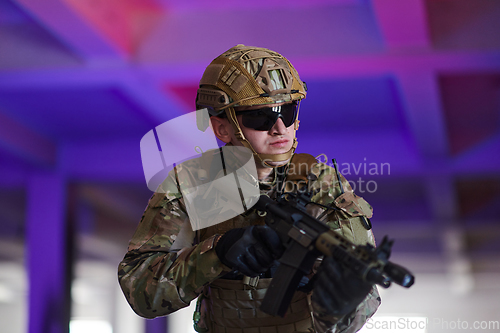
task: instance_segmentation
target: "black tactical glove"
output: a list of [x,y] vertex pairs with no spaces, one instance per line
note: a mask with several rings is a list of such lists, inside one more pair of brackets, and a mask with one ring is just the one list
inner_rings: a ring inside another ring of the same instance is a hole
[[230,230],[223,235],[219,240],[215,248],[217,255],[223,264],[248,276],[253,277],[265,272],[273,263],[277,259],[282,255],[285,249],[281,243],[280,239],[276,232],[267,226],[251,226],[246,228],[238,228]]
[[324,314],[339,316],[346,315],[355,309],[363,300],[372,288],[371,284],[364,281],[359,277],[352,273],[352,271],[342,266],[330,257],[325,257],[316,275],[316,279],[313,291],[312,300],[318,304],[325,312]]

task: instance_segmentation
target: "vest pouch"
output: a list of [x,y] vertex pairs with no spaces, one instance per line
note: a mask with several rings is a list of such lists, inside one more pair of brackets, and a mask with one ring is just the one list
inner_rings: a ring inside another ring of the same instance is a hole
[[339,231],[342,235],[355,244],[364,245],[367,243],[374,245],[374,237],[371,231],[371,225],[368,219],[373,216],[372,208],[363,198],[358,196],[352,192],[346,192],[335,199],[335,205],[345,214],[338,214],[345,216],[339,220],[340,231]]
[[364,216],[367,218],[373,217],[372,208],[363,198],[358,196],[352,192],[345,192],[334,200],[336,206],[344,212],[353,217]]

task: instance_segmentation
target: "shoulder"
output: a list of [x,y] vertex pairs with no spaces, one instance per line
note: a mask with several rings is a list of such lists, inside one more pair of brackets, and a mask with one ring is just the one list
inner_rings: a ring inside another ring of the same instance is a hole
[[212,162],[217,151],[215,150],[211,150],[202,154],[201,156],[187,160],[179,164],[172,166],[167,175],[156,188],[155,194],[153,196],[150,203],[154,206],[162,205],[175,200],[181,199],[185,193],[189,193],[190,190],[205,183],[209,180],[211,170]]
[[307,180],[309,175],[315,170],[316,170],[319,163],[318,162],[315,157],[309,154],[303,153],[295,153],[292,158],[288,167],[287,176],[287,180],[295,181],[296,180]]
[[318,162],[316,158],[309,154],[295,154],[290,164],[287,180],[300,182],[303,181],[308,183],[308,190],[314,194],[312,200],[318,202],[329,205],[333,204],[344,212],[353,217],[362,216],[372,217],[372,207],[361,197],[355,194],[348,180],[339,172],[333,167],[325,163]]
[[[313,155],[302,153],[300,154],[294,154],[290,163],[287,174],[287,180],[292,181],[303,181],[315,183],[318,183],[329,188],[334,187],[338,183],[336,174],[334,168],[325,163],[321,163]],[[341,175],[341,180],[345,181],[345,185],[350,187],[347,181]]]

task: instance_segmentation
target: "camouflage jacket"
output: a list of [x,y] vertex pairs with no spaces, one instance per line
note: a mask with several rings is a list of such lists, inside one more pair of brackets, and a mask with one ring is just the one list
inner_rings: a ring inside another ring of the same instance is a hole
[[[186,210],[183,197],[177,187],[175,177],[171,175],[163,182],[161,191],[156,192],[150,200],[138,227],[128,247],[128,251],[120,264],[118,273],[120,285],[132,309],[140,316],[150,318],[167,315],[179,309],[186,307],[202,293],[204,287],[232,270],[221,263],[214,250],[214,236],[204,237],[205,228],[193,233]],[[361,216],[372,217],[372,208],[364,199],[354,194],[350,185],[342,175],[341,180],[345,193],[342,195],[333,167],[318,162],[309,154],[295,154],[288,168],[284,192],[296,191],[296,184],[305,183],[309,174],[308,186],[315,194],[311,200],[326,206],[335,205],[341,210],[328,210],[316,205],[308,205],[308,213],[320,219],[335,231],[340,233],[356,244],[374,244],[374,238],[371,230],[366,230],[361,221]],[[380,298],[375,287],[353,313],[342,318],[337,318],[324,315],[318,305],[313,303],[311,307],[316,332],[357,332],[380,305]],[[276,191],[275,177],[269,181],[260,183],[261,193],[273,197]],[[236,217],[231,227],[242,227],[257,223],[248,215]],[[209,233],[222,233],[220,228]]]

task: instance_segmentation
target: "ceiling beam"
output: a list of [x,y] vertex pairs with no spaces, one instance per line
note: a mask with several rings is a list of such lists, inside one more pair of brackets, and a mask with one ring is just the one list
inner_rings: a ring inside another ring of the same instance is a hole
[[60,40],[71,49],[85,59],[90,60],[114,59],[126,59],[126,53],[113,43],[87,21],[66,2],[61,0],[48,0],[44,1],[34,0],[15,0],[19,5]]
[[431,45],[428,29],[428,23],[424,0],[372,0],[372,5],[382,34],[389,49],[414,48],[427,48]]
[[[139,139],[125,139],[121,140],[87,142],[76,142],[63,144],[59,149],[60,170],[70,178],[78,181],[134,182],[146,184],[140,153]],[[500,162],[496,163],[493,167],[487,163],[475,163],[476,159],[491,158],[491,152],[498,147],[498,141],[493,142],[470,156],[461,156],[455,160],[438,162],[430,160],[422,160],[418,157],[406,152],[399,136],[376,135],[372,134],[370,138],[369,146],[363,139],[356,140],[353,137],[351,147],[356,146],[362,147],[367,151],[377,151],[375,147],[384,147],[389,145],[395,149],[384,152],[383,157],[368,155],[368,161],[379,164],[390,162],[390,173],[380,176],[399,177],[416,177],[437,175],[437,179],[461,175],[480,175],[490,172],[497,174],[499,169]],[[352,164],[352,168],[356,168],[366,162],[358,161],[351,151],[337,148],[335,156],[328,156],[329,159],[336,156],[342,156],[343,160]],[[299,147],[309,145],[307,138],[312,136],[306,132],[301,132],[299,139]],[[324,134],[314,132],[315,137],[320,137]],[[395,147],[394,142],[398,143]]]
[[[481,72],[500,71],[500,51],[496,50],[472,51],[455,51],[451,52],[443,51],[436,52],[427,48],[417,52],[409,51],[405,52],[358,55],[341,55],[298,57],[291,55],[286,55],[304,80],[319,79],[329,79],[357,77],[364,77],[372,75],[382,75],[411,70],[419,72],[471,72],[476,73]],[[198,83],[207,65],[206,61],[193,63],[159,64],[151,65],[145,64],[140,67],[142,72],[155,80],[161,80],[165,83],[179,83],[186,84]]]
[[87,86],[105,86],[116,85],[122,81],[134,78],[134,71],[126,66],[116,64],[112,66],[84,66],[77,68],[53,69],[15,70],[0,72],[0,89],[8,90],[39,87],[52,88]]
[[[382,75],[396,73],[402,71],[429,72],[483,72],[500,71],[500,51],[495,50],[478,52],[474,51],[434,52],[427,50],[413,52],[361,55],[319,57],[288,57],[304,79],[330,79],[352,77],[364,77],[372,75]],[[136,80],[142,85],[144,81],[181,84],[197,84],[200,79],[207,64],[206,62],[194,63],[160,64],[151,65],[137,64],[130,66],[121,63],[107,66],[85,66],[78,68],[55,69],[45,70],[13,70],[0,72],[0,89],[16,89],[41,86],[46,87],[72,86],[87,85],[104,85],[115,84],[130,80]]]
[[412,133],[420,149],[421,155],[429,159],[443,159],[447,156],[449,151],[445,120],[443,115],[439,89],[436,76],[431,72],[427,71],[423,72],[419,71],[406,71],[398,73],[397,78],[399,85],[402,98],[405,103],[404,107],[406,114],[406,118]]
[[120,81],[121,88],[127,95],[145,110],[146,116],[153,127],[159,125],[172,118],[183,115],[184,106],[177,102],[175,98],[170,96],[166,91],[160,88],[160,84],[156,84],[153,80],[143,78],[141,79]]
[[38,166],[50,167],[54,167],[56,163],[57,151],[57,146],[48,139],[7,116],[0,111],[0,147],[6,151],[23,160]]
[[[264,0],[242,1],[223,0],[215,1],[193,0],[187,1],[165,0],[156,0],[165,7],[174,12],[200,11],[209,12],[232,11],[246,9],[259,9],[266,8],[267,10],[272,9],[283,9],[283,4],[282,0]],[[286,3],[286,8],[310,8],[332,6],[358,6],[364,4],[365,0],[311,0],[307,1],[299,0],[288,0]]]
[[500,159],[496,157],[500,156],[500,133],[499,133],[489,139],[484,141],[470,149],[467,150],[453,159],[452,164],[453,173],[458,174],[464,174],[468,173],[472,174],[477,173],[485,174],[489,173],[498,176],[500,168]]
[[[363,55],[336,56],[322,57],[299,58],[291,60],[301,77],[319,79],[330,79],[350,77],[364,77],[372,75],[390,74],[404,71],[427,72],[481,72],[500,71],[500,51],[495,50],[478,52],[474,51],[435,52],[431,50],[422,50],[418,52],[405,52]],[[159,71],[157,75],[162,75]]]
[[41,70],[0,73],[0,88],[7,91],[34,88],[53,89],[73,87],[115,87],[120,89],[145,110],[145,115],[153,127],[170,119],[173,115],[178,116],[182,115],[185,107],[172,97],[161,87],[163,82],[154,77],[150,77],[146,70],[121,66],[109,67],[92,66],[75,69],[61,69]]
[[78,142],[63,144],[60,148],[60,171],[72,179],[77,180],[115,182],[125,181],[126,182],[143,182],[146,187],[146,183],[141,161],[139,139],[135,140],[126,139],[122,140],[118,140],[94,142]]

